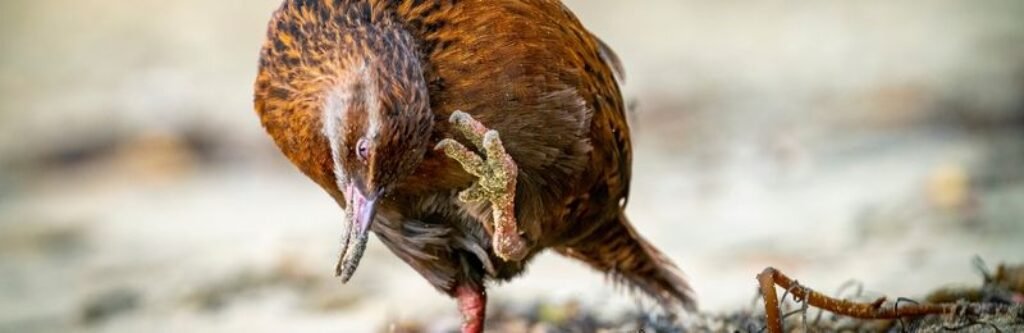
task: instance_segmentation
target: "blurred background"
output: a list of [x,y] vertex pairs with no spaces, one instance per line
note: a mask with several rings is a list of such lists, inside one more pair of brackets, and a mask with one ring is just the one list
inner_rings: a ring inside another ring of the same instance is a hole
[[[690,276],[705,310],[716,312],[749,308],[757,273],[770,264],[826,292],[854,278],[874,293],[917,296],[945,283],[974,283],[980,279],[969,263],[976,254],[990,262],[1024,262],[1024,2],[1016,0],[954,1],[783,1],[575,0],[566,2],[587,26],[617,51],[629,72],[625,92],[636,108],[632,121],[636,152],[630,213],[639,230],[672,257]],[[333,276],[343,215],[330,198],[285,161],[262,130],[250,104],[257,57],[267,19],[279,0],[97,0],[59,1],[7,0],[0,2],[0,332],[184,332],[374,331],[398,321],[424,319],[458,324],[456,307],[373,239],[354,281],[344,287]],[[491,289],[492,304],[577,301],[608,313],[641,306],[580,264],[546,253],[523,278]]]

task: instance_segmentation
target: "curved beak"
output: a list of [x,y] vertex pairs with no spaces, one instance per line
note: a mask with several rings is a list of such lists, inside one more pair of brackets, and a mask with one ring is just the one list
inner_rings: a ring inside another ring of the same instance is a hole
[[347,204],[345,210],[348,223],[348,230],[344,233],[342,241],[342,251],[336,269],[336,274],[345,283],[353,276],[364,252],[370,229],[376,213],[377,192],[367,196],[353,185],[348,185],[345,190]]

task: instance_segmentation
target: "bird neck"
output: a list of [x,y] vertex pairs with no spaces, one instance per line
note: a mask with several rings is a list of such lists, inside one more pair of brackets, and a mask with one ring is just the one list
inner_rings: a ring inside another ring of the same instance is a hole
[[[375,166],[387,169],[388,173],[370,172],[376,182],[379,178],[393,180],[404,176],[413,170],[427,152],[434,121],[429,102],[429,94],[419,55],[408,33],[402,28],[393,25],[365,27],[349,38],[342,39],[336,76],[334,80],[325,80],[330,84],[326,90],[323,127],[328,137],[335,162],[336,174],[344,175],[341,157],[350,152],[362,137],[371,141],[374,152],[370,165],[373,172]],[[373,161],[384,162],[387,166],[379,165]]]

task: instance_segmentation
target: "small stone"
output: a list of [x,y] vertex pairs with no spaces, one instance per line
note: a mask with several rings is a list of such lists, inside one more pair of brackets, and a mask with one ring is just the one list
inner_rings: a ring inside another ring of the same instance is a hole
[[93,325],[101,323],[115,317],[136,309],[140,306],[141,295],[137,291],[130,289],[115,289],[95,296],[86,301],[82,309],[80,318],[82,323],[86,325]]

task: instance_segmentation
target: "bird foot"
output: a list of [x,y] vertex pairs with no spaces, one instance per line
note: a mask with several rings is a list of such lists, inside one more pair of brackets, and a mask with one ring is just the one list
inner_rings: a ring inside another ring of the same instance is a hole
[[479,202],[486,201],[491,202],[494,225],[492,238],[494,251],[498,256],[507,261],[520,261],[527,255],[528,249],[525,240],[519,233],[515,214],[514,203],[518,170],[516,163],[505,150],[498,132],[487,128],[468,114],[461,111],[455,111],[449,120],[455,128],[483,153],[484,158],[470,150],[454,139],[445,139],[438,143],[436,149],[443,150],[447,156],[459,162],[466,171],[479,178],[477,182],[459,194],[460,201],[469,202]]

